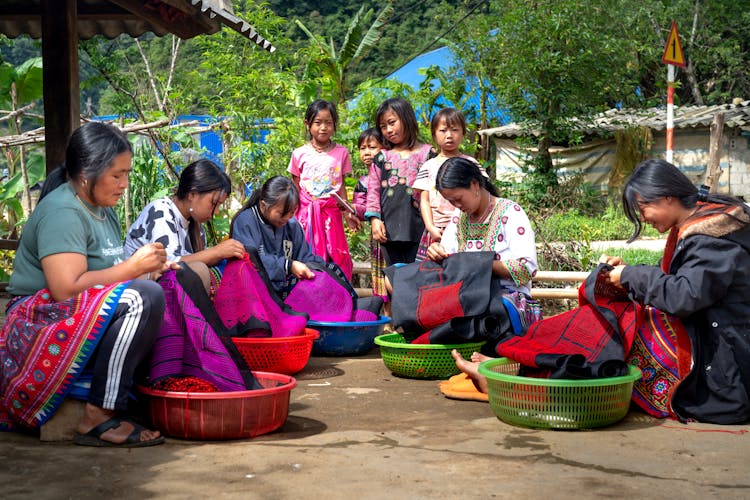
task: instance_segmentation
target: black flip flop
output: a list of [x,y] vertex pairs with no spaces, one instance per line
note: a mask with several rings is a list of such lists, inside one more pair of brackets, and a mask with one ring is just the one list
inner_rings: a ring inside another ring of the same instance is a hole
[[[141,432],[148,429],[126,417],[114,417],[98,425],[85,434],[76,434],[73,440],[75,444],[84,446],[103,447],[115,447],[128,448],[154,446],[165,443],[165,438],[162,436],[151,440],[141,441],[140,436]],[[102,434],[111,429],[117,428],[124,422],[131,424],[134,428],[133,432],[129,435],[123,443],[115,443],[101,439]]]

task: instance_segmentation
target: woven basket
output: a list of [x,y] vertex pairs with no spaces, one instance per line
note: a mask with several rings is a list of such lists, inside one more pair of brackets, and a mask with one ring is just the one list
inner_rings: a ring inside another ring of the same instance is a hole
[[606,426],[615,423],[625,417],[629,409],[634,381],[641,377],[641,371],[635,366],[630,366],[628,375],[617,377],[581,380],[549,379],[517,376],[520,364],[508,358],[499,358],[483,362],[479,367],[479,373],[487,378],[490,406],[497,417],[504,422],[517,426],[552,429],[586,429]]
[[452,349],[456,349],[463,357],[470,357],[472,353],[480,349],[484,342],[479,342],[459,344],[409,344],[400,333],[392,333],[379,336],[375,338],[375,344],[380,345],[380,353],[385,365],[396,375],[409,378],[428,379],[436,379],[447,378],[458,373],[459,371],[451,354]]
[[208,392],[204,393],[163,391],[139,386],[140,391],[148,397],[148,414],[155,428],[168,436],[186,439],[201,440],[217,440],[250,438],[271,432],[282,426],[287,419],[291,391],[296,385],[296,381],[293,377],[275,373],[253,372],[256,380],[263,388],[254,390],[229,392]]
[[319,337],[318,331],[306,327],[300,335],[288,337],[252,338],[244,338],[236,337],[232,339],[235,345],[251,370],[279,373],[290,375],[301,371],[306,365],[310,357],[314,340]]

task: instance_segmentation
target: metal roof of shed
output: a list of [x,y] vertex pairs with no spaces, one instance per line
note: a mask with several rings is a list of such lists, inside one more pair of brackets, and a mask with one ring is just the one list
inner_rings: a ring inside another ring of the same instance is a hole
[[[222,25],[228,26],[266,50],[273,52],[275,48],[272,43],[264,38],[248,23],[234,15],[231,0],[77,0],[77,23],[79,39],[89,39],[98,34],[111,39],[123,34],[136,37],[148,32],[161,36],[172,33],[181,38],[186,39],[202,34],[212,34],[221,30]],[[34,38],[42,38],[41,0],[1,0],[0,5],[0,33],[12,38],[27,34]]]
[[[646,109],[611,109],[587,119],[571,119],[571,125],[575,130],[590,135],[597,135],[603,132],[612,132],[628,128],[642,126],[648,127],[654,130],[666,130],[666,107],[655,107]],[[750,100],[730,104],[707,106],[674,106],[674,127],[679,129],[709,127],[715,114],[721,112],[725,113],[725,127],[736,128],[746,131],[750,131]],[[542,131],[536,125],[529,123],[512,123],[504,126],[477,131],[481,135],[510,138],[530,135],[539,136]]]

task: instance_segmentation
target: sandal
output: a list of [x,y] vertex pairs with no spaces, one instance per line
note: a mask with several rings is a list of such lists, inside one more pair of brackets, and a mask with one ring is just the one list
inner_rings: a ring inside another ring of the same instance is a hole
[[[103,447],[117,447],[128,448],[152,446],[162,444],[166,441],[163,435],[151,440],[141,441],[140,436],[141,432],[148,429],[132,420],[126,417],[114,417],[96,426],[84,434],[77,433],[73,440],[75,444],[84,446]],[[124,422],[131,424],[135,428],[123,443],[115,443],[101,439],[102,434],[109,430],[118,428]]]
[[475,386],[470,377],[463,372],[437,384],[440,391],[447,397],[453,399],[485,402],[489,402],[488,394],[480,392]]

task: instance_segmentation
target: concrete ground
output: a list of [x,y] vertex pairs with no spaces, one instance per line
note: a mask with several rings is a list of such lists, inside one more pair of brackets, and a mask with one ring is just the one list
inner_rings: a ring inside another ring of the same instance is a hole
[[0,491],[3,498],[242,498],[276,499],[299,498],[347,499],[352,498],[600,498],[750,498],[750,432],[750,425],[718,426],[657,420],[632,411],[623,421],[606,428],[589,431],[550,431],[514,427],[497,420],[487,403],[448,400],[439,393],[435,381],[397,378],[386,369],[376,348],[366,356],[347,358],[313,357],[298,377],[298,386],[292,391],[290,413],[284,426],[277,431],[248,441],[200,442],[168,438],[166,445],[132,450],[87,448],[65,443],[42,443],[34,436],[0,433]]

